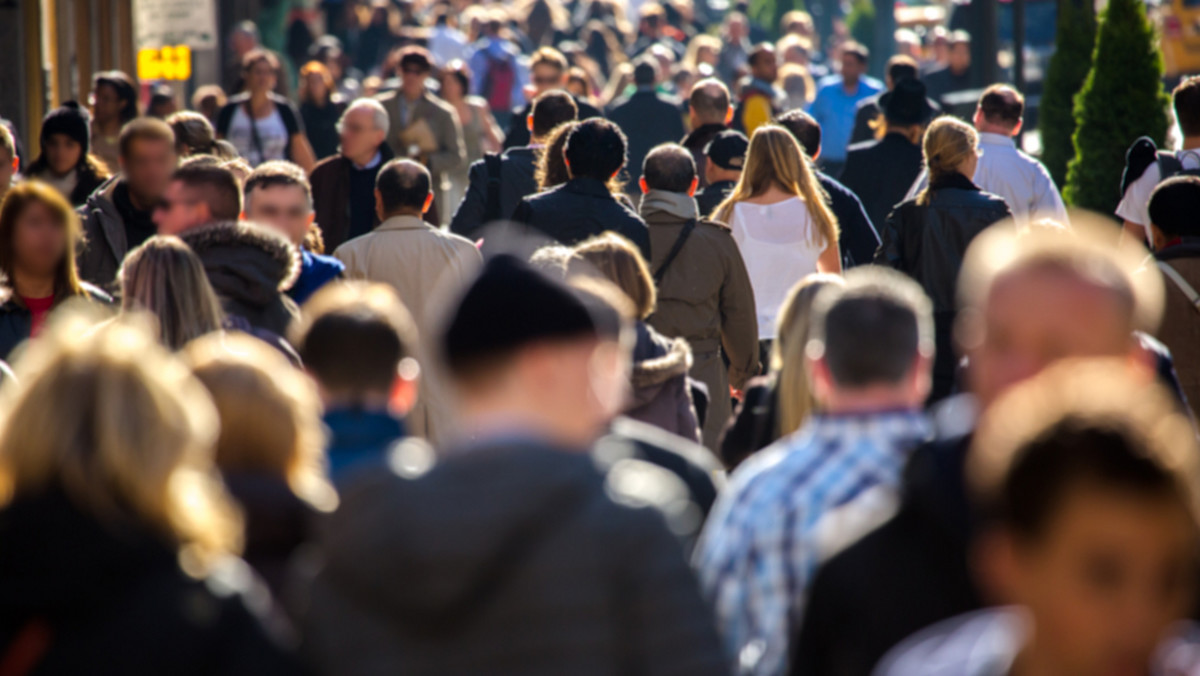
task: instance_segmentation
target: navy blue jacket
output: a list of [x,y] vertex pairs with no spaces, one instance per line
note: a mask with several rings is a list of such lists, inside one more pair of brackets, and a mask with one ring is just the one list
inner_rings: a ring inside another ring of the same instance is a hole
[[337,259],[332,257],[313,253],[305,249],[301,249],[301,266],[299,275],[295,284],[286,292],[298,305],[302,305],[318,290],[329,282],[339,278],[343,275],[346,266]]
[[649,231],[641,217],[614,197],[603,182],[590,178],[575,178],[562,185],[523,199],[513,213],[512,220],[527,225],[567,246],[573,246],[589,238],[611,230],[625,237],[638,246],[646,260],[651,260]]

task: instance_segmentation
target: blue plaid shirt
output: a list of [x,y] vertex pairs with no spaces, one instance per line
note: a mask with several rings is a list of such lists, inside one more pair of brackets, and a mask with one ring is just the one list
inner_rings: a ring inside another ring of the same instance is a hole
[[[822,547],[822,534],[832,530],[822,523],[876,502],[881,492],[893,497],[910,451],[930,436],[931,426],[922,412],[896,411],[873,414],[840,416],[816,415],[801,430],[751,458],[737,470],[713,510],[696,551],[695,564],[705,591],[713,602],[726,647],[742,673],[773,675],[787,671],[787,645],[798,623],[806,590],[828,547]],[[862,535],[872,525],[856,519],[842,519],[834,530],[846,541]]]

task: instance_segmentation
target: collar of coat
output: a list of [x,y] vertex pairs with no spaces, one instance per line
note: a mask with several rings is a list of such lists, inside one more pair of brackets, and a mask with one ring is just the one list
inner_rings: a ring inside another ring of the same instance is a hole
[[381,223],[375,230],[380,231],[417,230],[428,229],[433,227],[420,217],[413,215],[396,215],[388,218]]
[[950,188],[979,192],[980,188],[964,175],[956,171],[943,175],[939,176],[931,181],[928,188],[933,191]]
[[180,237],[202,261],[208,262],[206,254],[211,251],[238,248],[252,249],[262,253],[259,257],[264,267],[264,272],[277,280],[275,286],[280,292],[289,289],[295,284],[301,270],[301,256],[298,248],[278,232],[250,222],[242,221],[218,221],[184,231]]
[[647,218],[656,213],[663,212],[682,219],[699,219],[698,207],[694,198],[685,193],[678,193],[659,190],[649,190],[643,197],[640,208],[643,218]]

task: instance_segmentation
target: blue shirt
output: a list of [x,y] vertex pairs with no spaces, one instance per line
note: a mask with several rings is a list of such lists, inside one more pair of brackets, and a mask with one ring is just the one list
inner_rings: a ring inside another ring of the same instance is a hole
[[301,248],[301,270],[296,282],[286,293],[300,306],[305,302],[318,290],[327,283],[338,278],[343,274],[345,267],[342,262],[330,256],[316,254]]
[[736,472],[714,508],[697,547],[695,563],[704,590],[712,600],[728,654],[744,669],[738,673],[777,675],[787,671],[787,644],[798,626],[804,596],[819,563],[887,518],[910,451],[931,435],[928,419],[916,410],[848,416],[816,415],[799,431],[747,460]]
[[847,155],[847,148],[853,133],[857,105],[861,101],[883,90],[882,82],[866,76],[860,78],[855,92],[847,95],[841,75],[832,75],[820,80],[816,96],[808,111],[821,126],[822,148],[822,158],[832,161],[844,162]]
[[328,455],[330,477],[336,486],[352,471],[371,465],[384,465],[389,450],[408,436],[404,421],[391,415],[385,411],[371,411],[353,408],[334,408],[325,413],[324,422],[330,432]]

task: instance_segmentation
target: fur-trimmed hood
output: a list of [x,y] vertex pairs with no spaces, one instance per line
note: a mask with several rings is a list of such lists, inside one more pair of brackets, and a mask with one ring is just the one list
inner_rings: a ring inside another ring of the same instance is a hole
[[686,340],[680,338],[672,339],[663,336],[644,323],[638,326],[632,378],[635,406],[653,398],[661,387],[671,380],[687,374],[692,366],[692,352]]
[[220,221],[186,231],[179,236],[202,261],[211,283],[219,295],[259,307],[269,304],[294,284],[301,270],[301,258],[299,249],[279,233],[253,223],[234,221]]

